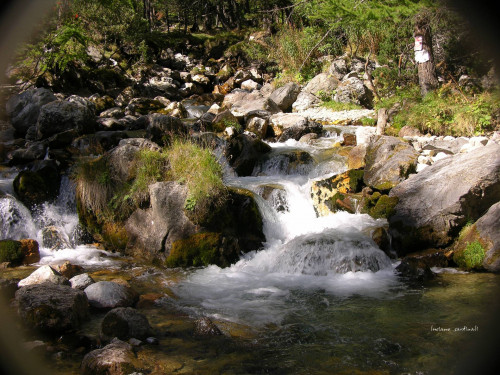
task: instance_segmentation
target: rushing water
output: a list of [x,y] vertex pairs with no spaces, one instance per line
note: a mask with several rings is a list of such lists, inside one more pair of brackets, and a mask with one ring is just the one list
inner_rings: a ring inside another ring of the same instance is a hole
[[[1,238],[36,238],[41,245],[41,264],[68,261],[85,266],[96,280],[123,278],[141,293],[159,292],[164,296],[156,307],[143,311],[157,331],[169,333],[160,336],[160,345],[141,349],[139,356],[147,363],[156,363],[160,373],[200,374],[454,374],[468,361],[475,344],[481,341],[491,319],[489,312],[497,295],[500,276],[489,274],[469,274],[442,269],[437,279],[425,285],[414,285],[398,277],[394,271],[395,264],[370,240],[373,230],[386,224],[385,220],[376,220],[366,215],[341,212],[323,217],[316,217],[310,195],[312,181],[346,171],[345,159],[332,152],[332,145],[339,141],[338,131],[330,130],[312,146],[292,141],[272,145],[273,152],[256,167],[251,177],[237,177],[226,168],[226,184],[252,190],[263,217],[266,240],[263,249],[246,254],[239,262],[225,269],[214,266],[183,271],[132,265],[108,252],[80,244],[80,231],[75,207],[74,188],[68,179],[63,179],[60,198],[54,203],[41,205],[33,214],[13,197],[11,176],[0,179],[0,187],[6,195],[0,197]],[[225,333],[225,338],[194,339],[189,319],[209,315]],[[43,228],[56,227],[65,243],[62,249],[57,250],[44,245]],[[56,363],[58,373],[77,373],[81,358]],[[103,316],[95,316],[82,330],[94,335]],[[302,155],[300,164],[288,155]]]

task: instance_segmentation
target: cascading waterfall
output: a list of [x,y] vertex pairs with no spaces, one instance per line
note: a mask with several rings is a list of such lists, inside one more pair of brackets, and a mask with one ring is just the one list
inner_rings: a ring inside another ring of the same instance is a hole
[[[253,177],[237,177],[232,174],[226,176],[226,183],[230,186],[244,188],[253,192],[262,214],[267,242],[262,250],[249,253],[233,266],[223,269],[214,265],[194,272],[185,281],[174,287],[174,291],[181,299],[181,304],[195,313],[210,314],[214,317],[256,325],[271,323],[279,323],[298,306],[293,307],[287,302],[294,290],[325,290],[334,295],[383,295],[396,281],[391,261],[377,246],[370,237],[370,233],[376,228],[384,225],[385,220],[376,220],[366,215],[341,212],[322,217],[316,216],[310,195],[312,180],[323,178],[346,171],[345,160],[331,153],[331,145],[339,139],[335,133],[322,138],[313,146],[293,141],[282,143],[270,144],[273,150],[254,170]],[[311,157],[302,157],[304,163],[291,167],[287,155],[306,152]]]
[[61,181],[60,194],[54,202],[46,202],[35,208],[32,212],[21,202],[17,200],[11,187],[13,179],[9,178],[1,178],[3,190],[6,194],[0,198],[0,239],[12,239],[16,240],[28,238],[34,239],[39,243],[41,260],[39,264],[59,263],[68,260],[75,264],[94,264],[111,265],[113,261],[105,258],[111,255],[109,252],[82,245],[82,232],[76,211],[75,186],[67,176],[63,176]]

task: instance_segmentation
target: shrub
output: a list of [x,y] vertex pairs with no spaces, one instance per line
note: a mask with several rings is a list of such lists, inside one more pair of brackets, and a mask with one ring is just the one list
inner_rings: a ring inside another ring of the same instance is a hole
[[21,242],[12,240],[0,240],[0,263],[5,262],[10,262],[14,264],[18,264],[22,261],[23,255],[21,249]]

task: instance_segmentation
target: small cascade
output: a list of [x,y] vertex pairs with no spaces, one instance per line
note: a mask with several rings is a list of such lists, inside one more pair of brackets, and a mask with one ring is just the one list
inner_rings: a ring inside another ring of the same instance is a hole
[[30,212],[26,207],[13,196],[9,194],[7,194],[0,198],[0,239],[12,239],[17,240],[25,238],[37,238],[37,229]]
[[312,181],[347,171],[346,159],[335,153],[332,145],[340,139],[336,132],[318,139],[313,146],[291,140],[284,143],[271,143],[272,151],[255,168],[251,177],[237,177],[233,173],[225,175],[226,185],[247,189],[253,192],[263,218],[266,241],[264,249],[246,254],[241,260],[232,266],[224,269],[214,266],[196,271],[173,289],[180,298],[181,304],[197,313],[201,305],[204,312],[233,321],[241,321],[254,325],[278,323],[291,311],[285,300],[296,290],[325,290],[334,295],[382,295],[397,282],[390,259],[381,251],[370,237],[371,231],[385,224],[385,220],[376,220],[367,215],[342,212],[321,217],[316,216],[310,194]]

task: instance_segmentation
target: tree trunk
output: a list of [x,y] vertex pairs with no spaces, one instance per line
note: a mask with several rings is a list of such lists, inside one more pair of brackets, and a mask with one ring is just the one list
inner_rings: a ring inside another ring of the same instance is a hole
[[379,135],[383,135],[385,131],[386,125],[387,125],[388,113],[386,108],[380,108],[378,112],[378,116],[376,130],[376,134]]
[[417,64],[419,83],[422,96],[424,96],[429,92],[437,88],[438,82],[436,75],[432,46],[432,39],[430,26],[425,18],[421,18],[415,22],[415,59]]

